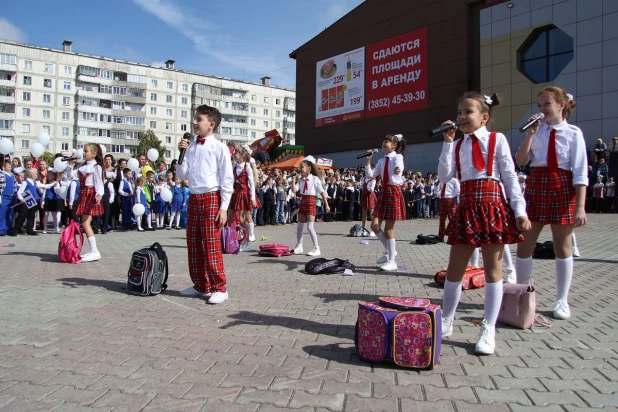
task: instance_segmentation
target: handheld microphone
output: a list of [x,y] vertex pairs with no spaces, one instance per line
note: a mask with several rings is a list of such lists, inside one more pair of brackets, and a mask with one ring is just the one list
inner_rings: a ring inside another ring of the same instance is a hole
[[429,135],[430,137],[434,137],[438,135],[440,135],[456,127],[459,127],[460,123],[461,122],[457,121],[456,122],[449,124],[443,125],[439,127],[433,129],[429,131]]
[[67,157],[65,156],[61,158],[61,161],[65,162],[70,161],[76,160],[78,159],[76,155],[72,155],[74,156]]
[[[180,152],[177,164],[180,165],[183,163],[185,155],[186,149],[181,149]],[[191,137],[191,134],[188,132],[183,135],[183,140],[185,140],[190,141]]]
[[378,152],[378,149],[372,149],[362,154],[356,156],[357,159],[359,159],[363,158],[368,157]]
[[525,132],[529,129],[536,123],[545,118],[543,113],[538,113],[536,116],[536,118],[530,121],[519,129],[520,132]]

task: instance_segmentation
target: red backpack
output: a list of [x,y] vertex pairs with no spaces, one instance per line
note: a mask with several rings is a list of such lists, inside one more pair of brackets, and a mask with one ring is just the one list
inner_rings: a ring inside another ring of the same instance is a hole
[[[61,261],[67,263],[81,263],[80,254],[84,241],[82,232],[81,232],[79,224],[75,220],[71,220],[68,226],[64,230],[61,235],[58,247],[58,254]],[[79,242],[75,239],[79,235]]]

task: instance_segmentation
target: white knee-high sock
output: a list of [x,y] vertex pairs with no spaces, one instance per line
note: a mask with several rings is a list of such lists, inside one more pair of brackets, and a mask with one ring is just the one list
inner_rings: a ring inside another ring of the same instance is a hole
[[302,245],[303,237],[303,235],[304,223],[297,223],[297,228],[296,226],[297,232],[297,245]]
[[307,222],[307,227],[312,240],[312,242],[314,246],[315,247],[319,246],[318,243],[318,238],[316,233],[314,229],[314,222]]
[[147,222],[147,226],[149,229],[152,228],[151,224],[152,222],[151,215],[148,215],[146,220]]
[[388,251],[387,239],[384,233],[384,231],[380,231],[380,232],[376,234],[376,236],[380,241],[384,247],[385,250]]
[[140,230],[142,229],[141,224],[142,217],[140,216],[136,216],[136,219],[137,229]]
[[43,216],[43,224],[42,231],[47,231],[48,222],[49,212],[43,211],[42,210]]
[[176,212],[176,217],[175,226],[178,227],[179,227],[179,225],[181,217],[181,212],[177,211],[179,212]]
[[484,317],[488,324],[492,325],[496,324],[497,319],[500,309],[503,293],[503,281],[502,279],[497,282],[493,283],[487,283],[486,286],[485,304],[484,311]]
[[254,223],[248,223],[248,227],[249,233],[250,236],[254,236],[254,227],[255,227]]
[[504,247],[503,260],[507,267],[513,267],[513,263],[512,258],[510,251],[509,245],[505,243]]
[[396,250],[396,241],[393,237],[393,239],[387,239],[387,249],[389,258],[389,262],[395,262]]
[[533,261],[532,257],[526,258],[522,258],[516,257],[516,275],[518,284],[528,284],[530,278],[531,278],[533,270]]
[[478,266],[479,264],[479,252],[480,248],[475,248],[470,258],[469,263],[470,266]]
[[173,221],[175,218],[177,212],[171,212],[169,221],[168,226],[169,227],[171,227],[173,223]]
[[557,300],[562,300],[566,302],[568,298],[568,294],[573,274],[573,270],[574,266],[573,261],[573,256],[564,259],[560,259],[556,258],[556,272],[557,294]]
[[577,241],[576,237],[575,232],[573,232],[571,238],[572,248],[577,248]]
[[54,220],[54,229],[55,231],[59,231],[59,227],[61,218],[61,212],[54,212],[53,218]]
[[96,243],[96,240],[94,236],[90,237],[88,237],[88,241],[90,246],[90,251],[92,252],[96,252],[98,251]]
[[460,300],[461,295],[462,291],[461,287],[463,282],[452,282],[447,279],[445,282],[443,298],[443,307],[442,318],[454,318],[457,307]]

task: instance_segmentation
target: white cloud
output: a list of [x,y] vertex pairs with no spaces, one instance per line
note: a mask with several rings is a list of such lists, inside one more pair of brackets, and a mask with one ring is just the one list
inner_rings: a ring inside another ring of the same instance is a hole
[[0,18],[0,39],[15,41],[20,42],[27,42],[27,35],[23,32],[17,27],[4,18]]

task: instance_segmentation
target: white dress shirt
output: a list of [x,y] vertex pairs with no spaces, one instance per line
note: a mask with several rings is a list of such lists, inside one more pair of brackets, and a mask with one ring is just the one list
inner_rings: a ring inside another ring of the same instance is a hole
[[[385,156],[389,158],[388,172],[389,180],[389,185],[401,186],[403,183],[403,177],[402,175],[404,167],[403,156],[393,151]],[[381,175],[384,181],[384,167],[385,161],[383,157],[378,162],[374,170],[370,165],[365,167],[365,175],[369,178],[374,178]],[[400,168],[399,174],[395,174],[394,171],[396,167]]]
[[114,203],[115,197],[115,192],[114,187],[112,182],[107,182],[106,185],[107,183],[109,194],[109,202],[110,204]]
[[212,135],[206,137],[205,144],[198,144],[193,140],[187,149],[184,162],[176,167],[176,175],[182,180],[187,179],[191,194],[202,194],[220,190],[221,199],[220,210],[228,210],[230,200],[233,191],[234,177],[229,150],[226,145],[219,141]]
[[[460,156],[461,183],[466,181],[491,178],[503,183],[506,197],[510,199],[516,218],[523,216],[527,217],[525,201],[520,188],[508,142],[503,134],[497,133],[492,175],[487,176],[487,167],[479,171],[474,166],[472,156],[472,142],[469,134],[465,134],[460,150]],[[449,182],[457,173],[455,157],[455,148],[457,144],[444,142],[441,155],[439,159],[438,174],[441,182]],[[483,127],[472,133],[477,137],[486,165],[488,160],[488,150],[490,131]]]
[[244,167],[247,172],[249,192],[251,201],[255,200],[255,185],[253,173],[253,170],[249,162],[242,162],[244,163],[239,163],[235,165],[235,176],[240,176]]
[[[122,196],[131,197],[133,196],[133,188],[132,183],[129,179],[123,178],[120,183],[118,190],[118,194]],[[124,190],[125,184],[123,183],[128,182],[129,192],[125,192]]]
[[453,198],[459,196],[460,188],[460,184],[457,178],[453,177],[450,181],[445,183],[441,181],[439,183],[435,188],[434,192],[435,194],[435,198],[442,198],[442,187],[446,186],[444,198],[448,199]]
[[102,177],[102,170],[101,166],[97,164],[95,160],[91,160],[84,163],[86,164],[82,166],[77,170],[83,175],[88,175],[85,180],[85,186],[90,187],[94,187],[95,191],[95,195],[99,195],[102,197],[104,193],[104,187]]
[[[324,191],[321,181],[321,179],[311,173],[307,178],[303,178],[299,180],[298,185],[299,183],[299,190],[302,195],[315,196],[319,193],[323,193]],[[307,189],[305,192],[305,181],[307,181]]]
[[361,179],[361,185],[360,189],[363,190],[364,190],[364,184],[367,183],[367,192],[369,193],[373,192],[375,188],[376,182],[375,178],[371,178],[365,177]]
[[586,145],[583,134],[577,126],[571,125],[565,120],[562,123],[552,126],[542,123],[534,136],[533,136],[528,157],[532,167],[542,167],[547,166],[547,158],[549,138],[552,128],[556,130],[556,150],[559,168],[573,172],[573,185],[588,185],[588,169],[586,149]]

